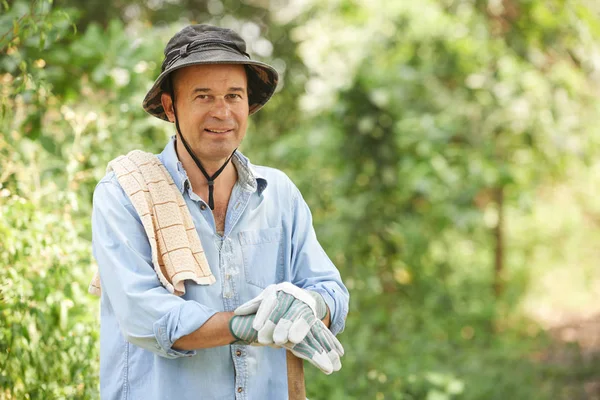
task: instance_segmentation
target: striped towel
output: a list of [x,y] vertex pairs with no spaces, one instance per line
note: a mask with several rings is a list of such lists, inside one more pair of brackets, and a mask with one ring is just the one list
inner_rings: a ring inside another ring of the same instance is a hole
[[[154,154],[135,150],[124,156],[119,156],[108,164],[107,172],[114,171],[121,186],[130,199],[141,220],[150,243],[154,268],[161,284],[171,293],[180,296],[185,293],[184,281],[188,279],[200,285],[210,285],[216,281],[210,269],[199,238],[194,226],[191,215],[181,193],[164,166]],[[89,293],[100,296],[101,290],[98,272],[97,271],[88,289]]]

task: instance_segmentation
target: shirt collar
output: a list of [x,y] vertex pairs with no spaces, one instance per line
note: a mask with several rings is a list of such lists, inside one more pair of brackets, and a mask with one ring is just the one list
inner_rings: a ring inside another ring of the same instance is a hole
[[[257,192],[260,196],[267,186],[267,181],[256,169],[250,162],[248,158],[243,155],[240,151],[236,151],[231,160],[237,169],[238,175],[238,182],[244,189],[253,192]],[[161,154],[160,152],[159,158],[170,174],[179,190],[183,193],[187,184],[190,185],[188,176],[182,164],[179,160],[175,148],[175,136],[172,136]]]

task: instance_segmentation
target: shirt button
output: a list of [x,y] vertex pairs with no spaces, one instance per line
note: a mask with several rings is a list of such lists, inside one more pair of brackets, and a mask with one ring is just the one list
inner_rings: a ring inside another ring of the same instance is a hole
[[243,353],[239,350],[236,351],[236,356],[240,357],[242,354]]
[[200,206],[201,210],[206,210],[207,207],[206,204],[202,203]]
[[243,392],[243,388],[242,387],[238,387],[237,390],[238,393],[242,393]]

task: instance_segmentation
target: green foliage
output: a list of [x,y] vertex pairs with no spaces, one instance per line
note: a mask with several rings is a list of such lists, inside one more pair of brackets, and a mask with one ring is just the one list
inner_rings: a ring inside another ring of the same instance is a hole
[[68,211],[57,209],[53,212],[40,212],[39,207],[3,188],[0,206],[0,263],[3,267],[0,271],[0,358],[0,385],[6,392],[0,394],[2,398],[60,399],[89,398],[97,397],[98,354],[97,350],[98,332],[97,303],[86,294],[91,262],[88,243],[79,239],[76,229]]
[[70,17],[68,12],[59,10],[52,10],[52,0],[34,0],[29,2],[16,1],[11,6],[5,0],[0,6],[3,12],[0,18],[0,49],[11,51],[15,46],[26,45],[31,45],[36,46],[42,49],[48,48],[51,44],[55,42],[63,35],[64,31],[70,24]]
[[[280,157],[267,157],[276,165],[286,166],[316,212],[319,235],[351,288],[351,311],[342,341],[351,345],[338,387],[311,371],[312,394],[324,398],[463,398],[467,399],[552,398],[554,388],[543,370],[523,356],[544,345],[543,339],[520,330],[528,324],[513,315],[530,276],[518,246],[513,247],[501,276],[493,276],[501,212],[512,205],[526,207],[538,185],[562,178],[568,167],[590,161],[600,139],[592,118],[597,109],[593,91],[597,86],[587,53],[597,51],[597,43],[579,29],[580,18],[560,2],[548,5],[536,1],[512,11],[509,1],[498,9],[459,2],[448,5],[435,1],[415,2],[317,2],[294,29],[302,58],[312,72],[300,103],[312,120],[274,147]],[[463,390],[455,394],[444,392],[438,381],[427,379],[433,373],[461,383]],[[498,300],[491,289],[496,279],[509,283],[504,297]],[[588,21],[590,29],[598,30],[598,19]],[[498,192],[504,195],[504,203],[498,203]],[[560,10],[550,15],[545,7]],[[531,22],[543,16],[544,23]],[[574,51],[582,58],[574,62]]]
[[45,112],[53,102],[57,109],[58,102],[45,78],[44,61],[36,56],[51,47],[52,43],[68,30],[69,19],[63,11],[50,11],[48,2],[33,2],[29,10],[22,2],[16,2],[7,15],[21,14],[10,33],[2,37],[8,39],[8,51],[0,63],[5,71],[1,80],[0,130],[4,133],[0,139],[0,263],[0,381],[0,398],[64,399],[97,397],[98,352],[97,305],[86,293],[91,261],[88,242],[80,239],[77,221],[72,218],[72,211],[77,202],[77,195],[59,180],[52,180],[65,165],[51,162],[57,143],[49,139],[43,125],[47,122]]
[[[108,161],[118,153],[140,146],[156,150],[166,134],[144,117],[140,106],[142,93],[155,73],[156,63],[149,63],[161,54],[150,46],[139,47],[128,40],[122,23],[114,21],[106,31],[93,24],[80,36],[68,36],[69,24],[54,24],[53,18],[65,13],[57,11],[48,13],[54,34],[46,38],[68,37],[68,43],[39,42],[40,29],[25,29],[16,32],[9,45],[11,50],[0,61],[6,70],[2,78],[2,100],[0,112],[0,126],[3,134],[0,140],[0,217],[1,288],[0,317],[0,363],[3,367],[0,376],[0,398],[98,398],[98,302],[87,293],[87,286],[94,269],[90,249],[90,228],[91,194]],[[115,133],[121,129],[131,133],[137,140]],[[106,152],[106,142],[115,150]],[[116,54],[113,59],[106,59],[106,54]],[[21,3],[16,3],[14,10],[20,9]]]
[[[253,120],[243,150],[256,163],[280,167],[293,178],[310,204],[320,241],[339,268],[352,296],[346,331],[340,337],[347,350],[340,373],[327,377],[307,367],[308,396],[312,399],[551,399],[564,377],[532,360],[547,344],[547,337],[519,311],[523,295],[549,260],[534,253],[546,235],[534,202],[539,187],[569,178],[566,171],[581,171],[594,160],[600,136],[593,118],[599,107],[596,99],[600,24],[592,3],[535,0],[526,2],[449,0],[414,2],[365,1],[275,2],[271,9],[262,2],[210,1],[200,7],[192,0],[173,2],[119,2],[39,0],[4,2],[0,25],[0,87],[0,398],[97,398],[98,348],[97,300],[84,293],[93,272],[90,238],[91,195],[109,160],[136,147],[158,153],[173,130],[170,125],[147,116],[141,108],[142,98],[160,69],[163,43],[186,21],[212,22],[244,33],[254,57],[273,63],[281,72],[281,90]],[[501,213],[507,214],[505,269],[500,277],[508,288],[502,297],[492,291]]]

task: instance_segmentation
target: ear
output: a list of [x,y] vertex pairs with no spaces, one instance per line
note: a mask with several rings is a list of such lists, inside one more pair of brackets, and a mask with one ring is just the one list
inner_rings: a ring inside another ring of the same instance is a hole
[[166,114],[170,122],[174,122],[175,121],[175,117],[173,109],[173,105],[171,95],[165,92],[162,92],[161,97],[161,103]]

